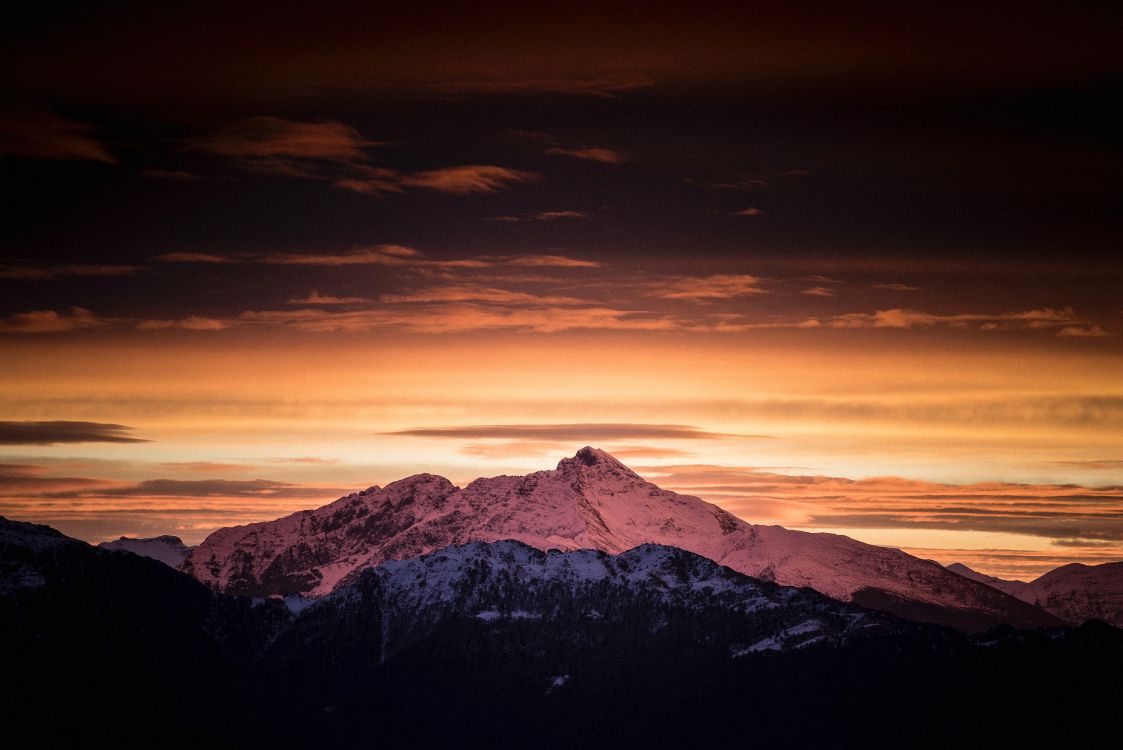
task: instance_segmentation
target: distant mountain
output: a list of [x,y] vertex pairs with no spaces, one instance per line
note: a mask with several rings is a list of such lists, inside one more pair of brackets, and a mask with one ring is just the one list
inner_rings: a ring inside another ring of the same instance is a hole
[[901,551],[865,544],[844,536],[810,533],[746,523],[709,502],[658,488],[603,451],[587,447],[548,472],[479,479],[460,489],[444,478],[426,473],[350,495],[318,509],[304,511],[273,521],[217,530],[191,552],[182,568],[215,590],[246,596],[290,595],[320,597],[387,560],[412,558],[453,545],[514,539],[541,550],[593,549],[617,554],[642,544],[660,544],[688,550],[747,575],[789,586],[809,587],[834,598],[896,613],[920,621],[940,622],[978,631],[1002,623],[1025,627],[1057,624],[1046,612]]
[[98,545],[99,548],[110,550],[120,550],[151,558],[177,569],[181,567],[192,548],[184,544],[179,537],[166,535],[150,538],[134,538],[122,537],[117,540],[104,542]]
[[1123,628],[1123,561],[1092,566],[1076,563],[1059,567],[1030,582],[1005,580],[979,573],[959,563],[949,565],[948,570],[986,584],[1029,603],[1040,607],[1066,622],[1076,624],[1092,619],[1098,619]]
[[[526,746],[558,748],[733,746],[873,748],[1086,745],[1113,727],[1117,675],[1123,667],[1123,632],[1102,624],[1042,631],[997,630],[975,638],[944,627],[908,623],[818,594],[749,578],[688,551],[647,544],[614,556],[598,550],[543,552],[519,542],[473,543],[368,569],[331,594],[313,601],[229,597],[151,559],[91,547],[43,526],[0,520],[0,608],[0,639],[6,650],[0,679],[0,722],[29,728],[56,743],[77,744],[102,726],[115,747],[227,747]],[[1082,687],[1049,693],[1054,720],[1033,723],[1009,718],[1057,684]]]

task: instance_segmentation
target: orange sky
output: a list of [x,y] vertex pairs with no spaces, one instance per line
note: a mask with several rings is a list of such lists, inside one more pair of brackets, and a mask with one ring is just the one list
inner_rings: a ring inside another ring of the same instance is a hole
[[808,330],[720,333],[585,331],[565,333],[355,334],[274,331],[249,337],[238,331],[89,332],[57,337],[8,337],[0,407],[12,421],[77,420],[128,425],[130,435],[150,442],[3,446],[5,478],[0,514],[47,522],[94,541],[126,534],[177,533],[192,543],[217,526],[263,519],[322,503],[353,489],[428,470],[464,483],[478,476],[546,469],[587,442],[607,448],[662,486],[705,497],[754,522],[838,531],[869,541],[914,549],[945,562],[964,559],[995,573],[1026,576],[1070,560],[1094,561],[1120,555],[1121,474],[1123,389],[1116,377],[1123,363],[1113,348],[1080,346],[1047,334],[1030,340],[974,330]]
[[298,11],[200,0],[187,8],[135,3],[63,13],[44,5],[9,19],[0,56],[0,190],[8,219],[0,227],[0,512],[92,540],[173,532],[194,543],[217,526],[269,518],[424,470],[456,480],[548,468],[588,443],[612,452],[667,488],[700,494],[751,521],[833,531],[1025,578],[1064,561],[1123,559],[1123,268],[1117,256],[1123,231],[1123,144],[1115,115],[1122,77],[1119,4],[1008,8],[967,3],[881,7],[819,2],[662,6],[462,4],[445,12],[381,3]]

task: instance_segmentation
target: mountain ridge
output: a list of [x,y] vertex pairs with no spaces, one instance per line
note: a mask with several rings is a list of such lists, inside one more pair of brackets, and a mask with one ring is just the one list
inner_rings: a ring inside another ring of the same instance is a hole
[[[872,546],[840,535],[811,533],[749,523],[700,498],[674,493],[648,482],[607,452],[587,446],[552,469],[519,476],[480,478],[461,488],[434,474],[421,474],[351,494],[317,509],[299,512],[273,521],[217,530],[191,551],[182,569],[216,590],[245,596],[296,595],[319,597],[354,580],[362,571],[390,560],[414,557],[456,544],[512,539],[542,550],[591,548],[617,554],[647,542],[688,550],[747,575],[791,586],[808,587],[844,602],[861,595],[892,612],[898,600],[922,603],[924,613],[916,618],[979,629],[1002,623],[1028,627],[1057,625],[1057,619],[1042,610],[898,550]],[[884,591],[889,597],[869,596]]]
[[1110,562],[1092,566],[1079,563],[1070,563],[1050,571],[1029,582],[1003,579],[978,572],[960,563],[953,563],[946,568],[965,577],[978,581],[1047,611],[1067,623],[1078,624],[1091,619],[1098,619],[1123,628],[1123,562]]

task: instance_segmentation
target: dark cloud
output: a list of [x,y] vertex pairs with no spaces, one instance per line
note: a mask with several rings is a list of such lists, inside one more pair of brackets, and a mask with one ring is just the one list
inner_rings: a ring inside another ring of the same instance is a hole
[[40,310],[16,313],[0,319],[0,333],[29,334],[37,334],[60,333],[93,328],[105,325],[105,321],[101,320],[89,310],[81,307],[72,307],[65,311],[47,310]]
[[33,281],[48,280],[71,277],[125,276],[135,274],[145,269],[141,266],[135,265],[90,264],[62,264],[50,266],[31,264],[15,263],[17,264],[0,264],[0,279]]
[[83,160],[114,164],[119,163],[103,144],[90,135],[93,130],[93,126],[65,118],[44,109],[29,109],[12,111],[0,111],[0,156],[12,156],[30,159],[49,160]]
[[0,445],[52,445],[56,444],[100,442],[109,443],[143,443],[148,441],[130,436],[131,428],[123,425],[80,421],[2,421],[0,425]]

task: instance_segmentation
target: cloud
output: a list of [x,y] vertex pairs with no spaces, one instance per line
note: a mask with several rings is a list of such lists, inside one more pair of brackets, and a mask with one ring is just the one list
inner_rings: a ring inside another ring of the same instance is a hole
[[67,119],[46,110],[32,109],[0,112],[0,155],[42,160],[79,160],[94,161],[109,164],[118,164],[117,159],[110,154],[104,145],[88,134],[94,129],[90,125]]
[[323,163],[346,164],[359,163],[366,159],[368,149],[385,144],[365,139],[354,127],[335,121],[303,122],[268,116],[257,116],[236,122],[212,133],[192,140],[189,145],[196,150],[232,159],[249,169],[257,172],[306,177],[315,176]]
[[515,266],[573,268],[597,268],[601,266],[599,262],[559,255],[521,255],[509,256],[491,255],[449,259],[430,258],[417,249],[395,244],[382,244],[336,252],[310,253],[293,253],[262,255],[244,254],[227,256],[201,253],[173,253],[155,256],[153,260],[164,262],[214,264],[247,263],[275,265],[312,266],[346,266],[369,265],[424,269],[482,269]]
[[402,266],[425,262],[420,251],[405,246],[390,244],[384,244],[338,253],[303,253],[270,255],[257,258],[256,262],[279,265],[347,266],[356,265],[371,265]]
[[894,308],[871,313],[847,313],[822,321],[823,325],[835,328],[896,328],[903,329],[934,326],[967,327],[974,324],[986,330],[1000,330],[1011,325],[1033,328],[1046,328],[1079,322],[1072,308],[1055,309],[1047,308],[1016,312],[989,314],[937,314],[901,308]]
[[622,72],[588,77],[573,76],[565,77],[544,77],[526,78],[514,77],[480,78],[446,82],[430,85],[431,89],[448,93],[511,93],[515,94],[532,93],[547,93],[592,96],[604,98],[612,98],[629,91],[653,85],[654,80],[647,75],[631,72]]
[[1111,336],[1112,334],[1108,332],[1099,326],[1095,325],[1091,326],[1067,326],[1058,330],[1056,335],[1060,337],[1095,338]]
[[599,262],[557,255],[522,255],[520,256],[485,256],[493,259],[499,265],[508,265],[530,267],[583,268],[598,268],[603,265]]
[[834,292],[830,289],[820,286],[806,289],[801,292],[802,295],[811,296],[830,297],[834,297]]
[[618,165],[630,160],[630,155],[624,152],[608,148],[592,146],[575,146],[571,147],[561,146],[553,146],[546,149],[543,153],[587,161]]
[[726,299],[743,296],[768,293],[760,285],[762,280],[755,276],[740,274],[718,274],[702,277],[669,278],[665,280],[648,284],[648,294],[666,299],[678,299],[700,301],[705,300]]
[[142,266],[130,265],[88,264],[64,264],[52,266],[41,266],[26,264],[1,264],[0,269],[0,279],[23,280],[35,281],[40,280],[48,280],[65,277],[83,277],[120,276],[131,275],[144,270]]
[[587,300],[570,297],[549,295],[539,295],[511,290],[478,286],[448,286],[435,287],[411,293],[387,294],[381,296],[380,301],[386,303],[437,303],[460,302],[483,302],[504,305],[577,305],[588,304]]
[[494,193],[516,183],[527,183],[540,181],[540,176],[536,173],[493,165],[464,165],[409,173],[386,168],[366,167],[357,170],[357,174],[335,180],[335,187],[365,194],[399,193],[411,187],[458,195]]
[[237,473],[254,471],[255,467],[249,465],[199,461],[192,462],[173,462],[153,464],[154,468],[161,470],[178,471],[185,471],[197,473]]
[[148,441],[132,437],[128,434],[133,429],[125,425],[79,421],[0,421],[0,445],[51,445],[67,443],[87,443],[92,442],[115,443],[143,443]]
[[922,287],[901,283],[885,283],[881,284],[876,284],[872,285],[872,288],[883,289],[895,291],[918,291],[922,289]]
[[1059,465],[1071,466],[1084,469],[1101,470],[1112,470],[1123,469],[1123,459],[1100,459],[1098,460],[1066,461],[1056,461],[1052,463]]
[[401,182],[404,186],[417,187],[455,194],[463,195],[473,193],[493,193],[514,183],[536,182],[540,177],[535,173],[490,165],[466,165],[419,172],[403,176]]
[[153,479],[142,481],[134,485],[81,493],[82,496],[179,498],[186,497],[305,497],[321,494],[323,490],[316,488],[311,489],[289,483],[262,479],[244,480],[221,480],[215,479],[191,480]]
[[361,297],[339,297],[328,295],[324,295],[314,289],[304,296],[297,296],[289,299],[288,304],[298,305],[302,304],[307,305],[349,305],[365,303],[371,300]]
[[668,439],[720,439],[732,437],[728,434],[707,431],[694,426],[668,424],[596,423],[575,423],[571,424],[517,424],[420,427],[384,433],[388,435],[459,439],[477,439],[481,438],[561,441],[573,443],[592,444],[603,440]]
[[154,256],[152,260],[161,262],[180,263],[223,264],[242,262],[238,258],[208,253],[188,252],[174,252]]
[[519,130],[513,133],[516,137],[526,140],[540,143],[547,147],[542,152],[551,155],[587,161],[618,165],[628,161],[632,158],[628,153],[614,149],[577,143],[573,139],[560,138],[544,132]]
[[200,316],[189,316],[181,319],[161,320],[142,320],[135,327],[140,330],[163,330],[174,329],[194,331],[218,331],[227,329],[231,326],[227,321]]
[[752,217],[758,217],[764,215],[765,212],[761,209],[756,207],[750,207],[737,211],[732,214],[733,216]]
[[0,333],[35,334],[60,333],[94,328],[105,324],[89,310],[79,307],[72,307],[62,312],[52,310],[34,311],[13,314],[0,320]]
[[743,175],[731,180],[719,182],[713,182],[701,183],[706,187],[717,189],[743,191],[753,191],[767,188],[770,184],[768,180],[762,178],[745,176]]
[[583,219],[588,218],[591,214],[583,211],[567,210],[557,210],[553,211],[546,211],[518,216],[506,215],[494,217],[486,220],[488,221],[508,223],[516,223],[526,221],[550,221],[562,219]]
[[618,330],[683,330],[681,324],[665,316],[641,311],[632,311],[603,307],[498,307],[467,303],[449,303],[437,305],[398,305],[387,308],[342,312],[309,309],[288,311],[249,311],[242,313],[238,320],[250,324],[286,325],[297,330],[316,333],[367,333],[382,330],[397,330],[415,333],[441,334],[504,330],[538,333],[551,333],[587,329]]

